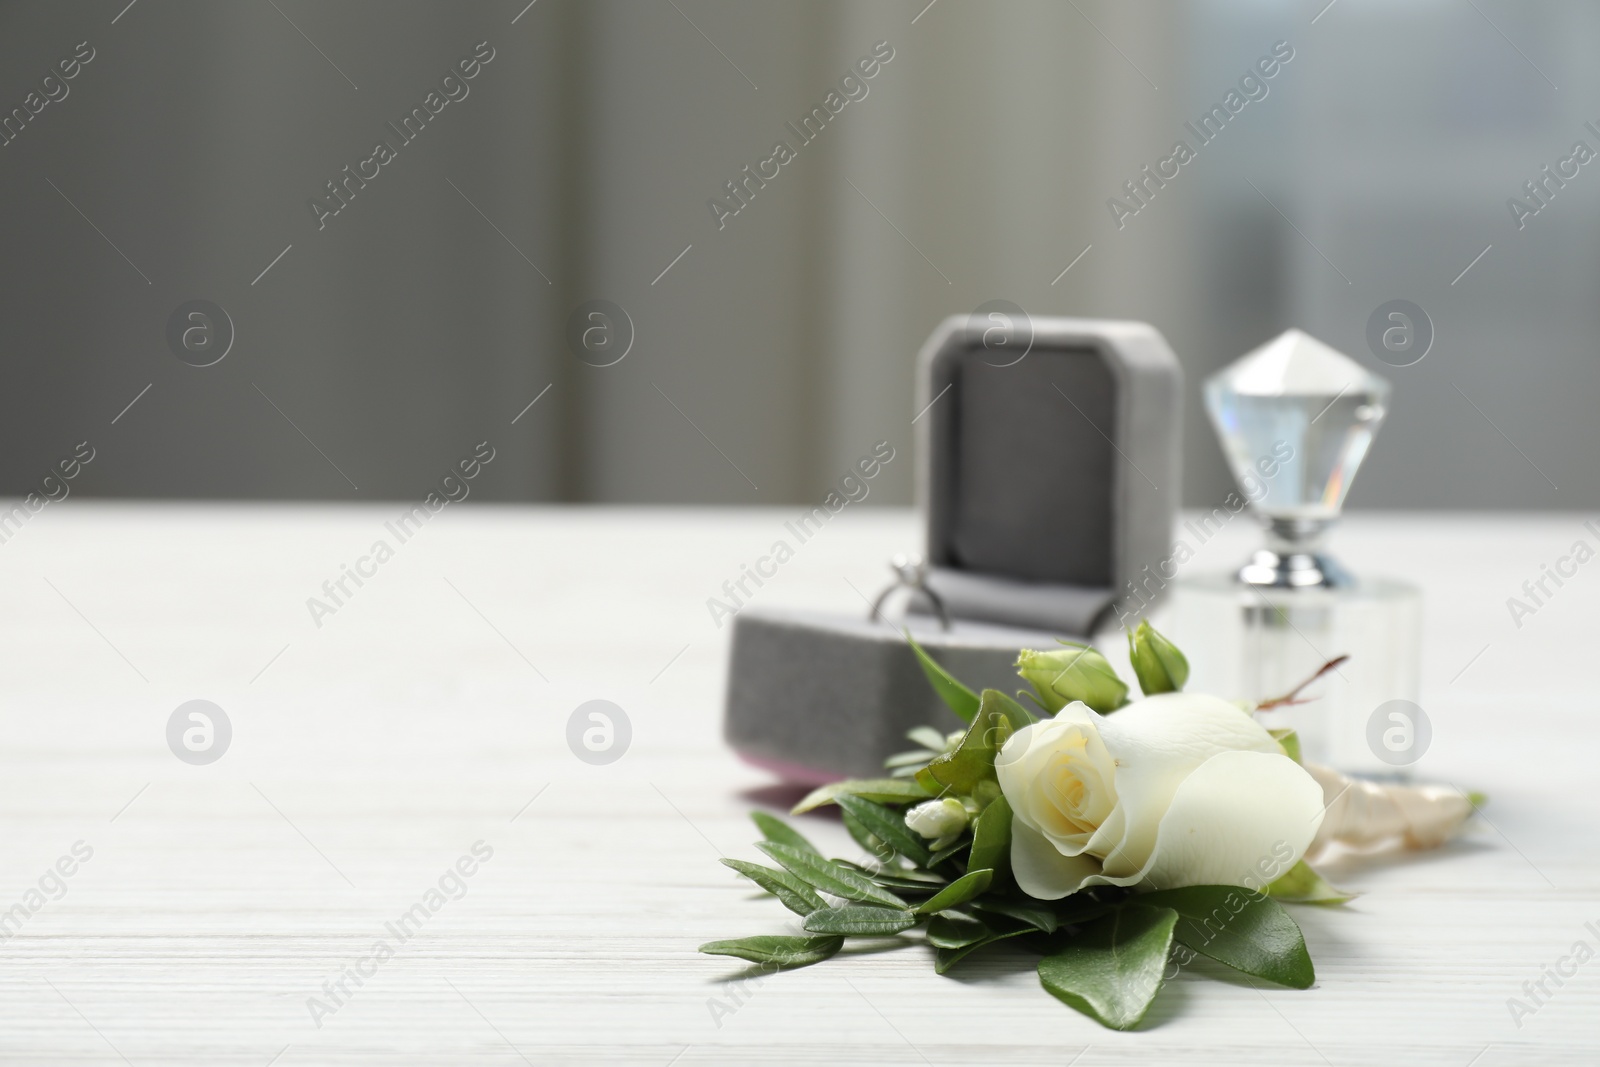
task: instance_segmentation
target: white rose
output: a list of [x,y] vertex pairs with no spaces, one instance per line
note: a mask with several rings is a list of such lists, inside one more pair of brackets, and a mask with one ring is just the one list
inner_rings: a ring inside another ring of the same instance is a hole
[[1054,900],[1098,883],[1161,890],[1199,884],[1239,885],[1258,890],[1298,862],[1320,828],[1324,810],[1322,789],[1246,711],[1211,695],[1175,692],[1142,699],[1104,717],[1078,701],[1009,737],[995,763],[999,784],[1013,811],[1011,860],[1016,883],[1031,897]]

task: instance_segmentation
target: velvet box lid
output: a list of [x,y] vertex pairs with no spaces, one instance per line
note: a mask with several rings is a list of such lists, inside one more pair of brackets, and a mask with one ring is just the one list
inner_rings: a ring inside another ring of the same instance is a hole
[[1102,628],[1113,618],[1115,601],[1139,584],[1142,570],[1168,552],[1179,501],[1182,370],[1160,333],[1145,323],[1063,318],[1033,318],[1001,344],[995,343],[990,320],[953,315],[926,342],[919,357],[918,493],[924,519],[928,582],[953,616],[1083,636]]

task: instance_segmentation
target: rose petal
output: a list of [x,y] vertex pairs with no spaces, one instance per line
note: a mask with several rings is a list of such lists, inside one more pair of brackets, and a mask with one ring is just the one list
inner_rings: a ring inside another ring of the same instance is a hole
[[1120,803],[1102,825],[1091,837],[1084,851],[1096,856],[1110,859],[1109,865],[1102,859],[1102,865],[1107,867],[1114,874],[1136,873],[1141,864],[1130,865],[1118,850],[1125,834],[1126,813]]
[[1280,745],[1247,712],[1219,698],[1205,694],[1177,692],[1142,699],[1101,720],[1099,731],[1109,753],[1116,761],[1116,788],[1124,833],[1115,844],[1097,839],[1092,847],[1104,857],[1107,871],[1136,871],[1147,866],[1155,849],[1159,825],[1178,789],[1193,770],[1220,753],[1237,750],[1281,754]]
[[[1114,764],[1100,737],[1100,726],[1106,720],[1079,701],[1065,707],[1052,718],[1030,725],[1012,735],[997,756],[995,767],[1000,786],[1013,810],[1015,820],[1046,836],[1063,855],[1078,855],[1090,844],[1091,833],[1060,833],[1060,821],[1044,783],[1050,763],[1056,758],[1062,736],[1076,727],[1087,727],[1087,756],[1100,767],[1110,793],[1115,791]],[[1115,809],[1113,805],[1106,813],[1106,821],[1115,822]]]
[[1142,878],[1151,888],[1166,889],[1194,885],[1236,885],[1258,890],[1300,861],[1324,818],[1322,789],[1306,771],[1286,755],[1232,750],[1213,756],[1191,773],[1177,789],[1159,827],[1152,855]]
[[1065,856],[1043,835],[1014,816],[1012,826],[1011,857],[1012,873],[1019,887],[1029,896],[1045,900],[1059,899],[1075,892],[1100,871],[1100,863],[1087,855]]

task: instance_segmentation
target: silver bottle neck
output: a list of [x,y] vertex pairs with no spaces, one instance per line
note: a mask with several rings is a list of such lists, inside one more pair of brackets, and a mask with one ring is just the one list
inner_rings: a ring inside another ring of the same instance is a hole
[[1286,588],[1345,588],[1354,584],[1354,579],[1339,563],[1321,549],[1323,537],[1336,520],[1330,519],[1269,517],[1266,521],[1267,545],[1254,553],[1250,561],[1237,572],[1237,579],[1244,584],[1261,587]]

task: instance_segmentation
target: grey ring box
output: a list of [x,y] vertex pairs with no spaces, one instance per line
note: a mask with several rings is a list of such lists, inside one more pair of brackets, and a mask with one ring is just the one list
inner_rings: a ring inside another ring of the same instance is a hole
[[1005,349],[985,345],[989,321],[952,315],[926,341],[918,360],[917,484],[925,523],[927,584],[943,600],[953,624],[944,630],[923,597],[913,596],[902,622],[869,621],[865,610],[847,616],[748,606],[734,620],[725,716],[725,739],[742,757],[799,783],[882,776],[885,757],[913,747],[905,731],[923,724],[949,731],[962,725],[928,686],[901,630],[907,630],[932,656],[969,685],[1014,691],[1022,685],[1013,667],[1019,648],[1054,646],[1056,638],[1085,639],[1116,619],[1118,597],[1139,590],[1141,607],[1160,594],[1141,574],[1168,553],[1179,500],[1181,370],[1162,336],[1147,323],[1061,318],[1032,318],[1030,334]]

